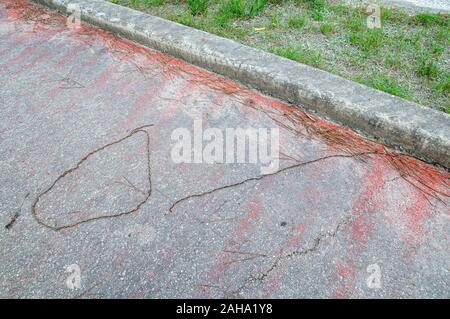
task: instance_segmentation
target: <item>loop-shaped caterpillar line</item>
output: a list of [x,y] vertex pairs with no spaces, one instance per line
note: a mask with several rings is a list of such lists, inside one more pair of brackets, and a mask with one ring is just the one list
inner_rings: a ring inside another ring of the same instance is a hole
[[[151,195],[152,191],[151,172],[150,149],[150,137],[146,129],[154,125],[150,124],[133,129],[128,135],[94,150],[86,155],[73,167],[65,171],[55,179],[55,181],[44,191],[38,194],[31,207],[32,215],[39,224],[56,231],[73,227],[78,225],[96,220],[117,217],[133,213],[140,209],[141,206],[147,202]],[[148,192],[145,194],[145,198],[135,206],[128,210],[108,215],[104,215],[85,219],[74,223],[62,226],[57,226],[49,225],[40,218],[36,211],[36,207],[40,199],[52,189],[61,179],[77,170],[81,164],[95,154],[112,146],[124,141],[139,133],[144,133],[145,137],[145,140],[147,168]]]

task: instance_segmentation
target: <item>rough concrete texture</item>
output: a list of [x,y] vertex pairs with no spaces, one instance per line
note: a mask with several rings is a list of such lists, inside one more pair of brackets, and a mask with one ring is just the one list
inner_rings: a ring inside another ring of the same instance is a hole
[[[75,31],[67,30],[64,17],[24,1],[0,0],[0,172],[0,297],[37,297],[78,298],[113,297],[159,298],[196,297],[379,298],[450,297],[449,256],[449,172],[393,151],[290,105],[169,56],[143,47],[90,26]],[[260,175],[260,166],[253,164],[176,164],[171,160],[172,130],[183,127],[191,130],[194,119],[202,119],[204,127],[227,128],[280,128],[280,170],[270,175]],[[66,266],[76,264],[80,268],[81,288],[72,290],[65,284],[69,274]],[[366,284],[371,272],[380,269],[380,289]]]
[[274,96],[304,107],[336,122],[342,124],[393,147],[402,150],[433,163],[437,163],[450,168],[450,115],[429,109],[314,68],[252,48],[247,47],[230,40],[219,37],[172,22],[100,0],[37,0],[65,12],[69,4],[76,4],[81,8],[83,20],[114,32],[152,48],[162,51],[246,84]]
[[447,0],[369,0],[348,0],[352,3],[359,5],[364,4],[371,4],[375,3],[390,7],[400,7],[408,10],[417,11],[433,12],[450,13],[450,2]]

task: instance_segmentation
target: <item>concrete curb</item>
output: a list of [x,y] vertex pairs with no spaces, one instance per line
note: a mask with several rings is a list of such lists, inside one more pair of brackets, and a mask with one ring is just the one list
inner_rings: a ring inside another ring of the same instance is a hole
[[301,106],[333,121],[356,130],[366,136],[430,162],[450,168],[450,115],[421,106],[311,67],[201,31],[101,0],[33,0],[66,13],[69,4],[79,5],[82,20],[154,49],[161,51],[240,82],[273,96]]

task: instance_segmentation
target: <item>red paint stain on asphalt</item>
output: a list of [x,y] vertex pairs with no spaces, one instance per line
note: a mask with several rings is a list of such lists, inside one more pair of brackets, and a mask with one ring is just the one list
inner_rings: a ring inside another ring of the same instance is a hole
[[256,198],[245,204],[244,208],[245,207],[248,213],[245,217],[239,221],[239,226],[236,232],[236,236],[239,240],[246,239],[246,235],[248,230],[253,226],[258,216],[260,216],[262,211],[262,204],[263,198],[261,195],[257,195]]
[[340,299],[349,298],[351,293],[355,287],[356,270],[352,266],[348,266],[345,262],[343,262],[337,266],[337,272],[338,276],[337,281],[340,286],[335,292],[334,298]]
[[367,220],[368,219],[364,216],[358,216],[355,220],[353,224],[353,237],[355,238],[356,242],[362,242],[362,241],[366,242],[373,228],[373,224]]
[[385,203],[384,193],[386,181],[386,177],[393,170],[386,162],[379,158],[371,156],[370,167],[366,170],[366,174],[362,179],[361,191],[353,205],[351,216],[355,216],[356,217],[352,224],[353,230],[353,238],[356,244],[362,246],[366,244],[369,238],[373,225],[369,220],[374,212],[378,211],[382,211]]
[[286,243],[286,248],[294,248],[298,247],[301,242],[301,241],[303,238],[303,234],[305,229],[305,225],[303,224],[297,224],[299,225],[295,225],[293,229],[293,233],[292,237],[289,238]]
[[416,251],[415,248],[422,243],[423,239],[424,230],[424,226],[426,222],[432,213],[429,203],[421,198],[420,193],[419,196],[413,196],[409,197],[409,205],[405,208],[407,232],[404,234],[403,238],[405,242],[405,246],[410,249],[406,249],[408,255],[407,258],[413,257]]
[[371,158],[371,166],[362,180],[362,184],[361,191],[353,205],[352,211],[350,217],[355,219],[351,222],[352,234],[352,243],[345,247],[345,256],[342,256],[343,260],[337,267],[337,279],[338,286],[333,297],[340,298],[347,298],[351,296],[355,287],[354,285],[357,272],[355,259],[363,250],[370,238],[373,228],[372,215],[379,210],[383,210],[384,199],[383,196],[383,187],[385,184],[385,177],[391,169],[387,163],[378,158]]
[[[238,221],[238,226],[230,238],[232,238],[225,249],[217,254],[217,262],[207,271],[205,283],[213,285],[219,285],[223,281],[225,272],[232,267],[240,264],[238,263],[232,263],[233,259],[237,257],[233,254],[225,251],[239,250],[241,244],[248,239],[248,233],[255,223],[262,212],[263,207],[262,204],[263,198],[260,193],[258,193],[246,203],[245,208],[246,212],[245,216]],[[207,285],[202,285],[199,293],[204,297],[210,296],[210,292],[211,286]],[[259,188],[261,191],[262,187]]]

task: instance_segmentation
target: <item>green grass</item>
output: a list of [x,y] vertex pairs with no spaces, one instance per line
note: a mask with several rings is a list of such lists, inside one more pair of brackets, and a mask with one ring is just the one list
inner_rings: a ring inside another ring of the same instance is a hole
[[304,27],[305,26],[306,18],[302,16],[293,16],[288,18],[288,26],[292,28],[295,28],[300,29]]
[[238,18],[243,16],[244,15],[245,7],[245,2],[242,0],[227,0],[221,4],[219,8],[219,15],[226,15],[230,17]]
[[252,18],[256,16],[264,9],[267,4],[267,0],[227,0],[221,2],[218,6],[217,12],[214,18],[215,20],[221,27],[225,27],[229,25],[233,19],[246,18]]
[[273,50],[273,52],[280,56],[296,61],[300,62],[301,61],[301,57],[300,55],[295,49],[291,48],[277,48]]
[[423,54],[419,56],[417,63],[417,69],[416,71],[419,76],[424,77],[431,80],[436,78],[439,74],[439,70],[437,65],[432,56],[428,56],[425,54]]
[[196,15],[205,14],[207,13],[208,5],[208,0],[187,0],[187,3],[190,9],[192,15]]
[[367,29],[367,14],[363,8],[351,8],[345,5],[344,1],[334,0],[109,0],[115,3],[123,5],[238,41],[244,44],[262,49],[298,62],[313,66],[365,84],[379,90],[437,109],[450,112],[450,96],[449,92],[450,80],[450,15],[423,13],[412,16],[400,10],[382,8],[381,15],[382,29]]
[[447,73],[446,77],[436,83],[436,89],[444,94],[444,95],[449,96],[450,96],[450,73]]
[[388,75],[380,73],[375,73],[370,76],[369,80],[361,81],[363,83],[373,87],[373,88],[401,97],[405,99],[411,99],[411,92],[408,88],[404,87],[394,78],[388,76]]
[[252,1],[248,1],[245,12],[245,15],[248,17],[252,17],[252,18],[256,16],[262,11],[263,11],[265,7],[267,4],[267,0],[254,0]]
[[[164,0],[130,0],[131,4],[135,6],[141,5],[152,6],[159,6],[164,4]],[[120,3],[120,1],[111,1],[115,3]]]
[[280,48],[271,49],[272,52],[280,56],[299,62],[310,65],[315,67],[319,67],[323,66],[323,58],[321,54],[316,52],[316,51],[304,46],[299,45],[298,47],[294,47]]
[[326,35],[330,35],[334,30],[333,25],[331,23],[325,22],[320,26],[320,30],[322,34]]
[[448,25],[448,18],[442,15],[437,14],[425,13],[421,13],[416,15],[413,19],[414,23],[426,26],[441,25]]

